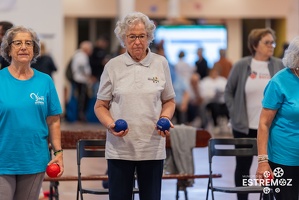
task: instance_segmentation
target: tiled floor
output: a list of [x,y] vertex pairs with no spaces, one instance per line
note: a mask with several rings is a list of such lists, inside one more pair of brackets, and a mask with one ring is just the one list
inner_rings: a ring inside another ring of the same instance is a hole
[[[216,157],[214,161],[218,167],[214,169],[214,173],[221,173],[223,177],[216,180],[214,185],[221,185],[226,186],[234,184],[233,180],[233,176],[235,165],[235,159],[227,157],[224,160]],[[208,153],[207,148],[197,148],[193,151],[195,162],[195,173],[208,173]],[[196,179],[193,187],[188,188],[188,196],[189,200],[204,200],[206,196],[207,179]],[[76,200],[76,192],[77,182],[60,182],[59,186],[60,200]],[[75,150],[64,150],[64,158],[65,170],[64,175],[76,175],[77,171],[76,160],[76,154]],[[163,180],[162,189],[162,200],[175,200],[176,180]],[[103,128],[98,124],[70,124],[62,123],[62,130],[70,129],[75,130],[94,130]],[[91,174],[101,171],[104,172],[106,169],[106,161],[104,160],[100,162],[92,160],[84,167],[89,170]],[[236,200],[236,194],[215,193],[215,200]],[[84,195],[84,200],[109,200],[108,196],[102,195],[86,195]],[[85,184],[91,187],[101,186],[101,182],[91,181],[84,181]],[[231,133],[212,135],[215,137],[231,137]],[[251,175],[255,174],[257,163],[254,161],[251,171]],[[44,191],[49,190],[49,183],[44,181],[43,186]],[[257,194],[250,194],[249,199],[254,200],[259,199]],[[180,191],[180,199],[184,199],[184,194]],[[138,195],[134,199],[139,200]]]

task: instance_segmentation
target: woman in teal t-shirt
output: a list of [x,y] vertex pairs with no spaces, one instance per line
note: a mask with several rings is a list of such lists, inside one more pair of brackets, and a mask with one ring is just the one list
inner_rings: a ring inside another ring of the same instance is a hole
[[[23,199],[37,200],[39,196],[47,165],[53,163],[59,164],[61,172],[57,176],[61,176],[63,172],[63,158],[61,146],[60,117],[62,111],[59,99],[53,82],[50,76],[31,68],[31,64],[35,61],[40,52],[39,39],[36,33],[31,29],[26,28],[22,26],[17,26],[8,30],[3,39],[1,46],[1,55],[11,64],[0,72],[0,142],[0,199],[7,200],[25,200]],[[48,141],[49,136],[53,150],[56,151],[54,158],[50,161]]]
[[257,140],[258,140],[258,166],[256,174],[258,179],[263,179],[267,180],[270,176],[274,177],[274,181],[268,181],[268,185],[273,188],[274,194],[277,200],[298,200],[299,174],[299,93],[298,89],[299,83],[299,37],[296,37],[291,43],[289,47],[285,52],[283,60],[284,65],[287,67],[276,74],[270,81],[266,87],[264,93],[264,98],[262,102],[263,108],[260,117]]

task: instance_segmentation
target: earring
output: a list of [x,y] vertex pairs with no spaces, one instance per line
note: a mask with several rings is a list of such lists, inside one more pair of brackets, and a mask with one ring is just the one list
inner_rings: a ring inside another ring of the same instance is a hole
[[299,69],[299,67],[296,67],[296,71],[298,71]]

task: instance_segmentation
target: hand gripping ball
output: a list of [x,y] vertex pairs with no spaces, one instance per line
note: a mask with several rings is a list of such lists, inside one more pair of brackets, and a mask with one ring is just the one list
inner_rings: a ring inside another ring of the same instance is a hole
[[162,131],[169,130],[171,125],[170,124],[169,120],[165,118],[160,118],[157,123],[157,125],[156,123],[158,129]]
[[125,131],[128,127],[128,125],[126,121],[122,119],[117,119],[119,120],[115,121],[115,126],[114,128],[115,132]]
[[48,165],[46,169],[46,172],[48,176],[52,178],[57,177],[58,173],[59,175],[60,170],[60,166],[56,163],[51,163],[53,164]]

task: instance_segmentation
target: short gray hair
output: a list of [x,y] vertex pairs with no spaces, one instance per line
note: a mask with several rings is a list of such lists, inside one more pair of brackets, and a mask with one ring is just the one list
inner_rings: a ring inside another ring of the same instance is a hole
[[31,36],[34,43],[33,52],[34,54],[32,59],[31,62],[32,63],[36,62],[37,57],[40,55],[40,40],[37,34],[33,29],[24,27],[25,26],[15,26],[8,30],[7,31],[2,40],[1,47],[1,54],[4,59],[10,63],[12,59],[9,55],[9,54],[11,50],[11,44],[16,34],[21,33],[29,33]]
[[148,37],[148,46],[154,39],[154,32],[156,28],[156,27],[153,21],[149,19],[149,17],[144,14],[140,12],[135,12],[128,14],[124,19],[120,20],[116,23],[116,27],[114,31],[115,34],[122,46],[125,47],[124,42],[124,38],[125,40],[127,30],[132,26],[140,22],[141,22],[145,25],[145,29]]
[[299,36],[296,36],[291,42],[286,50],[285,49],[283,60],[282,58],[283,63],[286,67],[291,68],[291,69],[299,67]]

